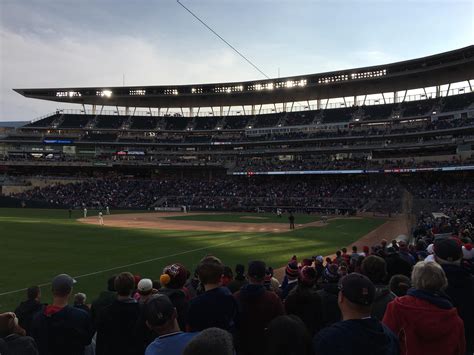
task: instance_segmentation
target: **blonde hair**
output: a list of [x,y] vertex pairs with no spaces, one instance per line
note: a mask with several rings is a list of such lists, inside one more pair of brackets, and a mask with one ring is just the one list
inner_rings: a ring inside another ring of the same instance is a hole
[[447,287],[448,283],[445,273],[441,266],[435,262],[419,261],[414,267],[411,275],[412,283],[413,287],[417,289],[429,291],[439,291],[444,289]]

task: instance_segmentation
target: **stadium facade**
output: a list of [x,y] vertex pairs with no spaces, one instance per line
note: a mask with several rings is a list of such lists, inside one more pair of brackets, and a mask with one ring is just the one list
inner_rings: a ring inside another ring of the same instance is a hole
[[238,175],[352,175],[413,174],[437,171],[467,174],[474,169],[473,151],[474,147],[474,45],[460,49],[417,59],[383,65],[292,77],[229,83],[157,86],[19,89],[14,90],[25,97],[79,105],[78,111],[59,109],[0,137],[0,170],[9,175],[27,175],[34,172],[46,175],[73,175],[79,173],[92,176],[98,172],[151,177],[169,174],[179,177],[196,175],[211,180],[214,176]]

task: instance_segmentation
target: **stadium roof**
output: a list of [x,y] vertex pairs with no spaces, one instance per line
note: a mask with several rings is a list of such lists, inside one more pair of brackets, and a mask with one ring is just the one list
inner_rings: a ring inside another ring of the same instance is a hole
[[111,106],[172,108],[177,107],[209,107],[254,105],[344,97],[383,93],[429,87],[468,80],[474,78],[474,44],[464,48],[416,59],[382,65],[298,76],[241,82],[183,85],[150,86],[97,87],[79,88],[75,87],[59,88],[13,89],[25,97],[69,103]]

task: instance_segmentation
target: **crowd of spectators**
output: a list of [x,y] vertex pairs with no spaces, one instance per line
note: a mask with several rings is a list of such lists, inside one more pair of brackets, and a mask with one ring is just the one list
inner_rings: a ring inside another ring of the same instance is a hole
[[[28,288],[27,298],[14,312],[0,314],[0,353],[22,355],[53,355],[118,354],[126,355],[185,354],[255,355],[396,354],[428,354],[465,355],[474,352],[474,251],[472,245],[474,215],[459,210],[453,217],[442,222],[432,220],[428,215],[420,214],[419,225],[424,232],[415,234],[415,244],[409,244],[405,239],[389,241],[383,240],[373,246],[353,247],[351,254],[343,247],[330,257],[318,255],[301,259],[293,256],[286,266],[280,280],[276,280],[274,270],[262,261],[251,261],[247,267],[241,264],[235,266],[235,273],[216,256],[208,255],[201,260],[193,273],[179,262],[165,267],[156,280],[124,272],[110,278],[106,289],[88,305],[85,293],[73,293],[73,289],[80,290],[81,284],[66,274],[57,275],[51,282],[52,304],[44,304],[40,288],[36,286]],[[448,235],[436,236],[447,222],[453,224]]]
[[37,187],[11,196],[22,201],[41,201],[57,207],[70,208],[81,208],[85,207],[102,208],[106,206],[113,208],[121,208],[144,209],[164,206],[169,207],[188,206],[192,209],[231,210],[254,210],[259,207],[284,207],[302,210],[308,207],[338,209],[361,208],[372,199],[399,200],[401,193],[399,185],[386,183],[382,180],[365,178],[347,179],[330,177],[313,179],[304,177],[283,179],[276,178],[242,177],[227,177],[209,180],[201,179],[146,179],[118,177],[114,178],[90,179],[75,183],[55,185],[41,188]]

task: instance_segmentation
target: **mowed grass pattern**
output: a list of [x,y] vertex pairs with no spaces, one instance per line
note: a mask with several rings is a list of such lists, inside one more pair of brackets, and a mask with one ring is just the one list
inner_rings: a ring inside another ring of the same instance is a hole
[[[130,271],[141,276],[158,279],[164,266],[174,262],[182,262],[191,272],[203,256],[211,253],[221,258],[223,262],[233,267],[237,263],[246,263],[251,260],[260,259],[275,267],[283,266],[294,253],[300,258],[334,253],[335,249],[351,243],[383,223],[382,219],[349,219],[331,221],[325,228],[309,227],[290,232],[278,234],[264,233],[232,233],[169,231],[142,229],[130,229],[87,225],[68,218],[68,211],[56,210],[9,209],[0,209],[0,259],[2,263],[2,269],[0,273],[0,312],[12,310],[25,296],[25,292],[2,294],[37,284],[49,283],[52,277],[60,273],[67,273],[73,276],[80,276],[74,291],[85,292],[91,302],[105,286],[107,278],[122,271]],[[43,302],[50,302],[49,286],[44,286],[43,291]],[[80,217],[80,212],[76,211],[74,217]],[[130,264],[137,264],[132,266],[119,267]],[[100,271],[114,268],[103,273]]]
[[[289,214],[284,214],[280,217],[273,213],[230,213],[228,214],[202,214],[167,217],[164,219],[175,220],[182,220],[201,221],[218,222],[263,223],[284,223],[289,224],[289,219],[288,221]],[[304,214],[295,214],[295,224],[305,224],[321,220],[319,216]]]

